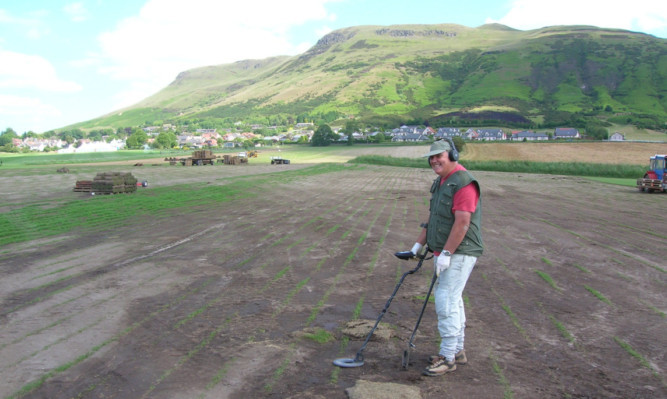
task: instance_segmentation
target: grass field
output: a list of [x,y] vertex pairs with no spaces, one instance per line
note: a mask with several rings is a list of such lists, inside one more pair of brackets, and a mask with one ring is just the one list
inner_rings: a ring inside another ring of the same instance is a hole
[[[664,195],[643,194],[630,187],[598,183],[576,176],[474,171],[484,193],[484,250],[463,293],[467,320],[466,351],[470,363],[437,380],[419,375],[439,343],[433,303],[428,303],[407,371],[401,369],[401,357],[431,282],[432,262],[406,279],[383,321],[392,335],[369,342],[363,367],[343,370],[332,365],[334,359],[353,356],[364,340],[346,333],[350,324],[374,322],[400,276],[416,264],[396,259],[393,252],[409,248],[427,214],[432,171],[425,168],[346,163],[362,155],[424,164],[425,146],[327,147],[323,148],[282,147],[280,154],[295,161],[289,165],[270,165],[271,151],[265,150],[247,165],[169,166],[152,153],[140,168],[130,156],[95,164],[71,163],[69,174],[56,173],[57,163],[0,169],[0,326],[0,397],[89,398],[349,398],[347,390],[371,381],[381,390],[359,398],[390,397],[398,388],[418,392],[404,397],[460,397],[483,398],[663,398],[667,393],[665,377],[665,271]],[[95,196],[71,191],[76,179],[111,170],[129,171],[151,184],[131,195]]]

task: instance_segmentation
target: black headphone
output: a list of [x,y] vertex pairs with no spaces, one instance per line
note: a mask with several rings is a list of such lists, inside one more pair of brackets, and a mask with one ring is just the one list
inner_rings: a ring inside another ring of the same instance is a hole
[[459,160],[459,154],[454,143],[452,138],[446,136],[445,140],[447,140],[451,146],[451,150],[448,152],[448,156],[450,161],[454,162]]
[[[459,153],[456,148],[453,141],[451,137],[445,137],[444,140],[445,140],[449,143],[451,148],[449,152],[448,153],[448,157],[450,161],[454,162],[459,160]],[[430,165],[430,156],[428,159],[429,167]]]

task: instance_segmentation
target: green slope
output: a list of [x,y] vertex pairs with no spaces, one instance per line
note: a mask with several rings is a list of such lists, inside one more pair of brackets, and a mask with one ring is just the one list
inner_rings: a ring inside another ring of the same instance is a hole
[[582,26],[561,26],[521,32],[495,23],[474,28],[450,24],[436,25],[362,26],[337,30],[325,36],[313,47],[301,55],[242,61],[224,65],[204,67],[183,72],[168,87],[130,108],[81,124],[76,127],[127,126],[140,125],[152,120],[174,121],[192,119],[266,120],[274,116],[294,117],[299,116],[312,120],[331,119],[353,116],[363,121],[386,125],[406,121],[429,121],[434,124],[484,120],[501,124],[554,126],[562,124],[580,124],[587,118],[607,119],[616,123],[634,123],[663,128],[667,114],[667,40],[639,33]]

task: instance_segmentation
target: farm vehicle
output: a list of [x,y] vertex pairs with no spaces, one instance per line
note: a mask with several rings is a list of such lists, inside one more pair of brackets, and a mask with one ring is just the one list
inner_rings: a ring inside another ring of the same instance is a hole
[[197,150],[193,152],[191,157],[184,160],[181,163],[186,166],[205,165],[214,165],[216,158],[215,154],[210,150]]
[[643,178],[637,179],[637,186],[640,191],[645,191],[650,193],[655,191],[664,192],[667,190],[667,173],[666,155],[660,155],[656,154],[650,158],[649,170],[645,174]]
[[275,156],[271,157],[271,164],[290,164],[290,160],[282,158],[283,157],[278,156]]

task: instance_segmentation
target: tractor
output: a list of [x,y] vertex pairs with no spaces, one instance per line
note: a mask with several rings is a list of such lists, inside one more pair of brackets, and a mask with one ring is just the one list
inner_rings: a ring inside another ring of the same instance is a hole
[[643,178],[637,179],[637,186],[640,191],[645,191],[649,193],[656,191],[661,192],[665,192],[667,189],[667,172],[666,155],[656,155],[650,157],[650,164],[649,169],[645,174]]

